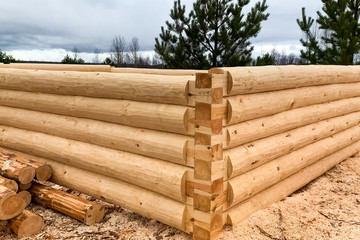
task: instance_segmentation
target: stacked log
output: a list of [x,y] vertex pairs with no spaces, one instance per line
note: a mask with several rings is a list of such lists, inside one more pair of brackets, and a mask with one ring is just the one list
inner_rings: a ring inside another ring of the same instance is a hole
[[360,144],[360,81],[358,77],[360,73],[360,67],[331,66],[289,66],[285,67],[237,68],[211,69],[210,73],[214,76],[222,75],[227,82],[227,91],[224,98],[227,102],[227,117],[224,122],[223,141],[225,164],[225,183],[223,193],[227,198],[223,207],[223,222],[235,226],[247,218],[256,211],[284,198],[322,174],[338,163],[358,152]]
[[[70,69],[52,66],[44,66],[35,71],[31,70],[0,67],[0,146],[13,149],[14,154],[40,162],[42,166],[19,160],[16,164],[26,164],[35,169],[38,180],[48,178],[45,165],[54,169],[51,181],[101,199],[111,202],[185,231],[194,233],[195,239],[214,239],[221,231],[223,225],[227,222],[235,225],[257,210],[283,198],[356,151],[360,140],[360,67],[341,66],[301,66],[213,69],[208,72],[189,70],[141,70],[112,68],[95,73],[82,67]],[[18,187],[43,196],[55,196],[54,190],[35,185],[31,186],[21,183]],[[44,206],[51,206],[49,198],[34,197]],[[86,215],[86,205],[79,204],[82,220]],[[59,201],[60,211],[67,212],[69,206]]]

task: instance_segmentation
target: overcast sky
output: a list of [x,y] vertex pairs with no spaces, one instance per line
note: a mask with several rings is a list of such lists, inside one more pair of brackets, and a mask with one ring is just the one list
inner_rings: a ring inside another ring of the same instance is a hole
[[[134,36],[139,38],[141,49],[146,54],[150,56],[154,48],[154,38],[158,36],[160,29],[169,18],[169,14],[174,0],[48,0],[0,0],[0,48],[20,60],[37,60],[60,61],[66,53],[75,47],[79,49],[83,58],[88,61],[92,59],[94,49],[98,47],[103,53],[102,58],[106,56],[112,40],[115,35],[123,35],[128,42]],[[268,21],[263,23],[261,32],[257,38],[252,40],[255,47],[254,56],[269,51],[275,47],[280,51],[298,54],[300,47],[299,40],[302,34],[297,25],[296,18],[301,17],[301,7],[306,7],[308,14],[314,16],[317,10],[321,10],[321,0],[268,0],[270,16]],[[182,0],[189,10],[195,0]],[[257,1],[251,0],[250,7]]]

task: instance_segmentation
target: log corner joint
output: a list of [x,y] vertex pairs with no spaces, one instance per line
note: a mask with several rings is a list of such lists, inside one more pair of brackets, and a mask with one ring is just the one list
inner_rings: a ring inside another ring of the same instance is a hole
[[223,139],[223,127],[224,113],[223,109],[224,93],[226,89],[223,79],[226,79],[226,74],[196,73],[195,92],[195,142],[194,180],[196,183],[194,190],[194,212],[193,235],[195,240],[207,240],[216,239],[222,231],[224,225],[223,214],[223,206],[226,201],[226,194],[224,188],[224,176]]

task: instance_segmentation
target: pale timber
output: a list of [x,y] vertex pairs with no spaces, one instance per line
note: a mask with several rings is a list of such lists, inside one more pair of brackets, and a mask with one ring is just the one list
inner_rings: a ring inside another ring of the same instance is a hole
[[227,98],[228,102],[228,115],[227,124],[230,125],[266,116],[293,109],[311,105],[323,103],[336,100],[360,96],[360,82],[357,83],[337,84],[307,87],[285,90],[254,94],[233,96]]
[[13,191],[16,192],[18,191],[18,185],[16,181],[11,179],[10,179],[0,176],[0,185],[1,185],[8,188]]
[[39,234],[44,226],[44,221],[42,217],[28,210],[24,210],[21,215],[20,215],[13,219],[9,221],[10,229],[16,234],[18,238],[29,237]]
[[53,114],[8,107],[0,106],[0,125],[4,125],[48,134],[101,146],[114,149],[121,150],[147,156],[161,159],[184,165],[187,165],[187,142],[192,139],[186,136],[149,130],[142,129],[87,119],[71,117]]
[[160,160],[130,153],[107,148],[95,145],[67,139],[41,133],[4,126],[0,126],[0,145],[4,147],[39,156],[52,159],[77,167],[119,179],[162,194],[178,201],[185,202],[185,188],[186,172],[192,170],[190,168]]
[[356,98],[351,98],[334,101],[327,103],[320,104],[294,109],[269,116],[252,120],[229,126],[225,128],[224,141],[225,148],[232,148],[252,141],[270,136],[313,123],[335,117],[358,111],[360,111],[360,97],[354,97]]
[[38,92],[67,95],[74,95],[92,97],[124,99],[137,101],[150,102],[165,103],[181,105],[187,105],[188,99],[188,82],[195,79],[191,76],[166,76],[139,74],[97,73],[83,72],[70,72],[25,70],[13,69],[6,69],[0,68],[0,88],[4,89],[34,92]]
[[228,95],[234,95],[264,92],[310,86],[324,85],[328,84],[349,83],[359,82],[360,68],[359,66],[321,66],[318,65],[314,66],[277,66],[255,67],[239,67],[215,69],[211,69],[209,73],[223,73],[227,75],[228,83],[227,91]]
[[190,70],[192,69],[187,70],[169,69],[161,69],[141,68],[118,68],[112,67],[110,72],[119,73],[134,73],[143,74],[162,75],[182,76],[188,76],[186,75],[195,76],[197,72],[198,73],[205,73],[208,71],[204,70]]
[[227,160],[227,177],[232,178],[256,168],[274,159],[287,154],[300,148],[332,135],[359,124],[360,122],[360,111],[343,116],[337,117],[322,121],[272,136],[242,145],[238,147],[226,150],[224,154]]
[[53,168],[53,174],[51,181],[57,184],[79,191],[83,193],[120,206],[133,211],[145,217],[151,218],[184,231],[186,231],[185,227],[186,223],[185,215],[186,213],[186,205],[166,197],[163,195],[150,191],[116,179],[92,172],[84,170],[64,164],[48,159],[43,160]]
[[90,201],[75,195],[67,193],[63,191],[42,185],[34,182],[32,186],[29,190],[33,197],[33,201],[44,207],[47,207],[62,213],[83,222],[88,225],[92,225],[102,221],[104,217],[105,212],[105,208],[102,204]]
[[360,140],[360,125],[348,129],[324,139],[302,148],[289,154],[276,159],[253,170],[232,179],[228,180],[228,206],[230,207],[253,196],[263,190],[308,166],[325,157],[359,140]]
[[339,163],[360,151],[360,141],[358,141],[328,156],[305,168],[272,186],[257,194],[251,198],[235,206],[224,213],[228,224],[235,226],[245,220],[258,210],[268,207],[268,206],[285,198],[289,195],[323,174]]
[[86,64],[88,65],[74,64],[40,64],[20,63],[10,63],[12,64],[8,64],[0,65],[0,68],[9,68],[18,69],[39,70],[60,71],[71,71],[90,72],[110,72],[111,70],[111,66],[109,65],[94,65]]
[[26,205],[22,198],[21,198],[12,190],[8,188],[1,185],[0,186],[0,220],[8,220],[13,218],[17,216],[22,213],[23,210],[25,209]]
[[195,109],[183,106],[163,104],[140,102],[124,100],[97,98],[74,96],[68,96],[52,94],[30,92],[7,90],[0,89],[0,105],[26,109],[44,112],[60,114],[69,116],[93,119],[130,126],[189,135],[194,135],[194,124],[189,123]]

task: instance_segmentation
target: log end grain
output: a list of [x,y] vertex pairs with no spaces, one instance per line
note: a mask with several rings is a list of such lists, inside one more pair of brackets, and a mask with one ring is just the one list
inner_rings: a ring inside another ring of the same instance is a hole
[[88,225],[93,225],[93,224],[101,222],[103,220],[105,213],[105,209],[104,205],[96,203],[92,205],[87,209],[84,222]]
[[50,166],[46,164],[42,166],[41,166],[36,169],[36,179],[40,181],[47,181],[52,175],[52,170]]
[[32,182],[25,184],[19,183],[18,187],[20,191],[21,190],[22,191],[27,190],[32,186]]
[[21,215],[10,221],[10,227],[13,232],[16,233],[18,238],[27,237],[29,237],[40,233],[44,225],[44,221],[43,218],[31,212],[32,211],[25,210]]
[[23,168],[22,168],[19,174],[19,175],[18,179],[20,183],[25,184],[31,183],[32,181],[35,177],[35,172],[36,174],[35,168],[28,166]]
[[4,187],[0,187],[1,188],[0,195],[0,220],[7,220],[15,217],[21,214],[21,212],[25,209],[26,205],[23,199],[20,197],[13,191],[9,189]]
[[20,191],[18,194],[19,197],[23,199],[26,204],[27,207],[31,202],[32,198],[32,197],[30,193],[31,192],[25,191]]

